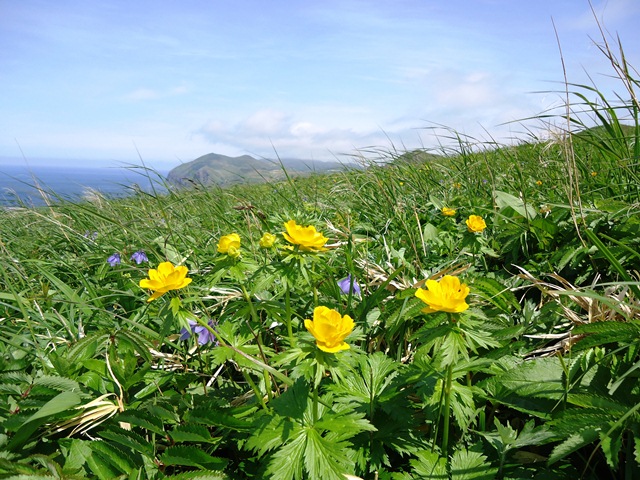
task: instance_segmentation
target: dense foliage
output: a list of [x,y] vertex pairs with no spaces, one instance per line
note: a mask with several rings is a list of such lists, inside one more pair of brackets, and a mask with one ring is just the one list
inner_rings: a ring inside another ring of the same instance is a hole
[[606,50],[630,100],[614,105],[592,87],[570,85],[576,103],[570,105],[561,135],[511,146],[480,145],[461,137],[454,151],[384,153],[382,163],[368,163],[365,169],[227,189],[175,190],[166,195],[142,193],[118,201],[97,196],[81,203],[56,202],[45,208],[12,208],[0,213],[0,478],[345,479],[513,479],[640,478],[640,281],[640,128],[634,80],[625,64]]

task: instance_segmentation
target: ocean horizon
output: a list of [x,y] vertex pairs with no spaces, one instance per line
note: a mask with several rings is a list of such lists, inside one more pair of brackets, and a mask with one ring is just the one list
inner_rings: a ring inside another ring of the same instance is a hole
[[141,190],[147,192],[166,192],[165,180],[166,172],[158,172],[140,167],[119,168],[115,167],[85,166],[81,167],[65,166],[50,166],[0,165],[0,206],[5,207],[19,206],[36,207],[63,201],[75,202],[89,199],[95,191],[109,198],[119,198],[132,195]]

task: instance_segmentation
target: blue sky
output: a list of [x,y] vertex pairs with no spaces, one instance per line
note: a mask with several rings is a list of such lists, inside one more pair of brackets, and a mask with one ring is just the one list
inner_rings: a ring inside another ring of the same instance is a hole
[[[588,72],[601,91],[622,90],[607,76],[613,72],[592,40],[602,41],[587,0],[369,0],[270,0],[125,0],[0,0],[0,162],[25,156],[31,163],[41,163],[113,165],[143,161],[162,170],[211,152],[272,158],[339,159],[370,147],[382,150],[437,146],[446,142],[446,130],[432,130],[438,124],[481,140],[524,137],[528,128],[542,127],[541,122],[509,123],[560,105],[563,75],[552,20],[558,31],[570,82],[589,83]],[[638,66],[640,2],[636,0],[593,0],[593,7],[610,35],[620,35],[629,63]]]

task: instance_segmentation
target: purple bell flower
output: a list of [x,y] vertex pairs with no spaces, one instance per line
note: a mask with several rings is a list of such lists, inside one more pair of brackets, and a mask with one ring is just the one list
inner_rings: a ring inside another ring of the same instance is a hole
[[361,294],[361,288],[355,280],[353,282],[353,287],[351,287],[352,278],[350,273],[347,277],[337,282],[338,285],[342,292],[347,295],[350,293],[360,296]]
[[[189,339],[195,333],[198,337],[198,345],[212,344],[216,347],[219,343],[215,336],[211,331],[194,320],[188,320],[190,328],[182,328],[179,340],[182,341]],[[212,329],[218,324],[213,320],[209,320],[208,324]]]
[[143,250],[138,250],[131,255],[130,260],[135,262],[139,265],[143,262],[148,262],[148,258]]
[[119,265],[121,262],[121,257],[119,253],[115,252],[115,253],[108,257],[107,262],[112,267]]

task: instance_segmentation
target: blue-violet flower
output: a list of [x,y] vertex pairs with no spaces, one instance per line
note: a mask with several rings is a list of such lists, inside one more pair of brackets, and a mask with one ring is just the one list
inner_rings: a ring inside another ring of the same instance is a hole
[[353,287],[352,282],[351,273],[347,277],[337,282],[339,287],[343,293],[348,295],[350,292],[356,295],[361,295],[361,289],[357,282],[353,279]]
[[117,253],[115,253],[108,257],[107,262],[112,267],[119,265],[121,262],[121,258],[120,254],[116,252]]
[[139,265],[143,262],[148,262],[148,258],[143,250],[138,250],[131,255],[130,260],[135,262]]
[[[183,328],[181,330],[180,342],[189,339],[194,332],[198,337],[198,344],[203,345],[211,343],[215,346],[219,346],[219,342],[216,339],[215,335],[208,329],[194,320],[187,320],[191,329]],[[209,320],[208,324],[213,330],[218,323],[213,320]]]

